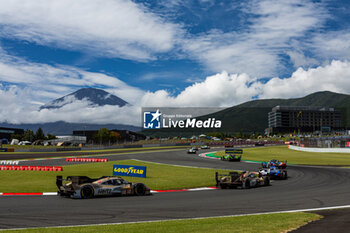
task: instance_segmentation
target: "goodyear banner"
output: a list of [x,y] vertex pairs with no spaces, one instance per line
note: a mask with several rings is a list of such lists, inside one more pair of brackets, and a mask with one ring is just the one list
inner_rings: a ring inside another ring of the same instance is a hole
[[144,166],[123,165],[122,165],[113,165],[113,175],[116,176],[124,176],[139,177],[146,178],[146,167]]
[[227,154],[243,154],[243,150],[241,149],[226,149],[225,152]]

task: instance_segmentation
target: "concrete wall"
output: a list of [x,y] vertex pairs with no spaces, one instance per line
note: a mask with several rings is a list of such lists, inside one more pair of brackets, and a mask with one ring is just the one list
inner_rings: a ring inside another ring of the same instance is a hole
[[304,147],[292,146],[294,145],[289,145],[289,149],[298,150],[296,151],[312,152],[329,153],[350,153],[350,148],[318,148]]

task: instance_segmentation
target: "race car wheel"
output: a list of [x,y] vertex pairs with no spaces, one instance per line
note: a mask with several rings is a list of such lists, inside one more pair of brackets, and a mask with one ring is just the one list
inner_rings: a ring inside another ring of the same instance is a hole
[[146,195],[145,194],[145,185],[141,183],[139,183],[135,185],[134,188],[134,194],[138,196]]
[[284,179],[288,179],[287,171],[284,171]]
[[265,177],[264,182],[265,186],[271,185],[270,184],[270,179],[267,177]]
[[81,193],[81,198],[85,199],[92,198],[94,195],[94,190],[92,186],[88,185],[83,187],[82,186]]
[[250,189],[250,181],[248,179],[245,183],[245,189]]
[[222,189],[226,189],[227,187],[227,185],[225,184],[220,184],[220,188]]

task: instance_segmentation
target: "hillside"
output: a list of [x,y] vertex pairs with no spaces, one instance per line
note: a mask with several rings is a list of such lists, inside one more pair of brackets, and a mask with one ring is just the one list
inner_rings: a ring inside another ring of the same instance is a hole
[[[350,95],[334,93],[327,91],[313,93],[302,98],[286,99],[271,99],[255,100],[243,103],[239,105],[228,108],[221,111],[198,118],[201,119],[213,118],[222,120],[223,124],[220,131],[226,133],[235,133],[239,132],[250,133],[256,132],[263,133],[268,126],[268,112],[270,112],[272,108],[278,105],[285,106],[309,106],[332,107],[342,110],[344,115],[346,127],[350,127]],[[194,135],[200,132],[203,133],[212,131],[214,130],[209,130],[205,131],[201,130],[192,130],[171,130],[171,134],[181,133],[181,135]],[[155,136],[156,131],[152,130],[150,133]]]

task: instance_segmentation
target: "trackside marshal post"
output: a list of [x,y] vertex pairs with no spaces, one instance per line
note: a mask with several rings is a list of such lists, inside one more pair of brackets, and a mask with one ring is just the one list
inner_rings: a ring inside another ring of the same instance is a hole
[[123,165],[122,165],[113,165],[113,175],[116,176],[126,176],[137,177],[146,178],[146,167],[144,166]]

